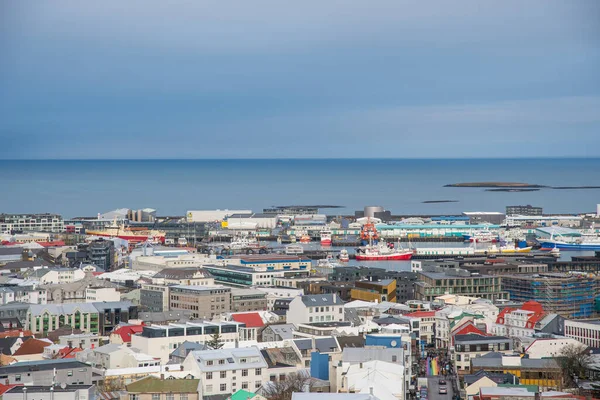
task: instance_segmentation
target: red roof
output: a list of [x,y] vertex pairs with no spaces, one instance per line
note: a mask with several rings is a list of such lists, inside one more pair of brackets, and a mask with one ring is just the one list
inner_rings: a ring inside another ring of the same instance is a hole
[[141,333],[143,329],[144,325],[127,325],[119,328],[113,331],[112,334],[116,334],[120,335],[124,343],[128,343],[131,342],[131,336],[137,333]]
[[482,331],[475,326],[473,325],[472,321],[468,321],[468,323],[464,325],[466,326],[460,328],[453,333],[453,335],[478,334],[484,336],[488,336],[487,333]]
[[17,386],[24,386],[21,384],[9,384],[7,385],[0,383],[0,395],[2,395],[8,391],[9,390]]
[[418,311],[407,314],[404,315],[407,317],[420,318],[435,317],[435,311]]
[[39,340],[34,338],[30,338],[23,343],[14,353],[13,356],[31,355],[35,354],[39,354],[43,353],[44,348],[51,345],[51,343],[47,341],[43,340]]
[[237,322],[244,323],[247,328],[255,328],[264,326],[262,319],[258,313],[244,313],[240,314],[233,314],[233,320]]
[[83,350],[79,348],[74,348],[66,347],[60,350],[59,350],[55,358],[58,359],[66,359],[75,358],[75,353],[80,352]]
[[53,241],[49,242],[36,242],[39,244],[43,247],[58,247],[65,246],[65,242],[63,241]]
[[[526,324],[526,328],[533,328],[538,321],[544,317],[544,313],[543,306],[538,302],[532,300],[524,303],[520,310],[528,311],[534,313],[528,318],[528,322]],[[518,310],[516,309],[507,307],[500,312],[497,318],[497,324],[505,324],[506,322],[505,315],[512,312]]]
[[18,337],[23,336],[21,337],[33,336],[33,334],[30,330],[14,329],[12,330],[7,331],[3,332],[0,332],[0,338],[14,337]]
[[506,307],[500,312],[497,318],[496,323],[500,324],[504,324],[505,322],[505,315],[515,310],[514,308]]
[[525,302],[521,308],[523,310],[531,311],[537,313],[542,313],[544,312],[543,307],[540,303],[532,300]]

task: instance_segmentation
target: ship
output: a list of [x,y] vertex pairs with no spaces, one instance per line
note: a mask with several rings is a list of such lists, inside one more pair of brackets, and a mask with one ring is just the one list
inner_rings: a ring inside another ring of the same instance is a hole
[[91,236],[108,237],[113,238],[115,237],[126,240],[132,243],[152,242],[157,243],[159,242],[164,244],[166,233],[163,231],[155,230],[151,230],[144,228],[134,228],[121,225],[116,225],[116,221],[113,225],[107,226],[103,229],[95,230],[86,230],[86,235]]
[[230,243],[229,248],[233,250],[254,249],[258,249],[261,247],[260,243],[256,237],[251,237],[241,235],[234,238]]
[[379,240],[379,234],[374,224],[369,218],[366,223],[361,227],[360,237],[362,245],[365,246],[369,244],[377,244]]
[[410,260],[412,257],[413,251],[395,248],[394,244],[381,241],[376,244],[371,244],[364,246],[358,248],[355,256],[357,261],[375,261],[398,260]]
[[320,231],[320,241],[322,246],[330,246],[332,243],[332,231],[329,229],[324,229]]
[[472,232],[469,234],[463,234],[463,238],[465,242],[480,243],[496,243],[499,239],[497,235],[486,229],[479,231]]
[[342,262],[349,262],[349,254],[347,250],[346,249],[342,249],[340,252],[339,257],[339,261]]
[[538,239],[539,243],[540,241],[541,250],[551,250],[555,249],[562,250],[585,251],[600,251],[600,238],[579,238],[576,240],[570,241],[551,238],[549,239]]
[[485,249],[477,249],[474,251],[475,255],[503,254],[514,254],[527,253],[531,252],[532,248],[531,246],[525,247],[518,247],[513,244],[507,244],[499,246],[493,245]]

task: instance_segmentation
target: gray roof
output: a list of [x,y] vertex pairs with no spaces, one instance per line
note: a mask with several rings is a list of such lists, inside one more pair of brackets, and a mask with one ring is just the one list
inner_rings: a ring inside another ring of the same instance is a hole
[[[334,337],[315,338],[315,350],[316,350],[322,353],[327,353],[332,352],[340,350],[338,344]],[[312,339],[295,339],[294,342],[299,350],[308,350],[313,349],[312,343]]]
[[474,383],[483,378],[486,377],[497,383],[501,384],[508,383],[512,384],[514,381],[515,385],[519,383],[519,378],[512,374],[508,373],[497,373],[481,370],[480,370],[472,374],[464,375],[463,378],[465,383],[469,385]]
[[[243,369],[262,368],[267,368],[267,364],[258,348],[253,347],[247,348],[237,348],[199,351],[193,351],[187,356],[195,359],[199,368],[203,372],[218,371]],[[206,361],[212,360],[214,365],[207,365]],[[219,364],[217,360],[225,360],[225,364]],[[246,359],[246,363],[241,363],[242,358]]]
[[190,351],[195,351],[208,350],[208,347],[204,344],[187,341],[184,341],[181,345],[176,348],[169,356],[181,357],[185,358]]
[[343,302],[340,297],[336,294],[320,294],[318,295],[305,295],[301,296],[301,299],[304,304],[309,307],[316,306],[326,306],[339,305],[343,305]]
[[141,312],[138,314],[138,318],[143,321],[147,323],[153,323],[151,322],[159,323],[163,322],[174,321],[189,320],[193,313],[189,310],[177,310],[175,311],[151,312]]
[[276,325],[271,325],[266,328],[267,329],[271,329],[273,333],[278,335],[280,336],[282,340],[288,339],[292,339],[293,337],[293,331],[295,330],[295,326],[292,324],[280,324]]
[[153,278],[179,279],[187,279],[192,278],[196,275],[201,275],[196,278],[205,277],[212,277],[209,271],[199,267],[180,267],[178,268],[166,268],[160,271],[153,276]]
[[84,313],[96,313],[104,311],[104,309],[114,309],[116,308],[127,309],[133,305],[130,301],[119,301],[117,302],[105,302],[83,303],[48,304],[39,305],[35,304],[30,304],[29,312],[34,316],[42,315],[46,312],[51,315],[66,315],[73,314],[77,311]]
[[59,369],[72,369],[89,367],[88,364],[72,359],[62,359],[56,360],[40,360],[24,362],[19,362],[6,366],[0,367],[0,374],[6,375],[31,371],[33,370],[38,371],[52,371],[54,368]]
[[78,390],[88,389],[95,385],[67,385],[63,388],[60,386],[31,386],[16,386],[8,390],[11,394],[16,393],[22,393],[26,387],[27,394],[38,393],[47,393],[51,391],[50,389],[52,388],[52,392],[56,393],[59,392],[74,392]]
[[454,339],[456,344],[460,343],[465,344],[475,344],[496,343],[501,343],[508,342],[512,343],[512,340],[507,337],[501,336],[484,336],[476,334],[467,334],[463,335],[456,335]]
[[344,308],[344,320],[347,321],[351,322],[354,326],[358,326],[362,324],[362,322],[359,316],[358,315],[358,310],[354,308]]
[[19,255],[23,253],[23,248],[19,247],[16,247],[9,246],[5,247],[0,247],[0,255]]
[[[473,368],[494,367],[498,367],[502,365],[502,354],[497,352],[491,352],[482,356],[470,359],[473,367]],[[561,368],[555,359],[546,358],[542,359],[537,359],[521,358],[517,355],[510,357],[512,358],[520,358],[520,368],[526,368],[530,369],[537,368]],[[519,363],[514,367],[519,368]]]

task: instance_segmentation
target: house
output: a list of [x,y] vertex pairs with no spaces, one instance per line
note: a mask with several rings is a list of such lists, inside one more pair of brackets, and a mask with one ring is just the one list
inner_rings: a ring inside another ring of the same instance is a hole
[[251,400],[249,399],[256,400],[267,400],[266,398],[260,395],[246,390],[241,389],[236,392],[227,398],[227,400]]
[[505,335],[511,337],[530,337],[534,335],[537,323],[543,318],[545,314],[542,306],[539,302],[533,301],[527,301],[518,309],[507,307],[502,310],[499,314],[493,329],[494,334]]
[[116,329],[111,332],[109,339],[110,343],[121,344],[126,344],[130,345],[133,335],[141,333],[143,330],[144,325],[134,325],[126,324],[120,326]]
[[454,347],[453,360],[459,373],[470,371],[471,366],[470,362],[475,358],[490,352],[502,352],[507,353],[512,352],[513,343],[511,339],[503,336],[487,336],[476,334],[467,334],[465,335],[456,335],[454,338]]
[[162,399],[173,400],[200,400],[199,391],[200,381],[197,379],[163,379],[149,376],[131,383],[126,386],[127,393],[121,396],[121,400],[158,400]]
[[585,349],[587,347],[577,340],[571,338],[560,337],[556,338],[541,338],[535,339],[524,351],[531,359],[551,358],[560,356],[563,349],[568,346],[574,346],[577,348],[581,348]]
[[176,348],[169,356],[168,364],[180,364],[184,361],[188,354],[192,351],[196,351],[209,350],[208,346],[204,344],[193,342],[188,341],[184,341],[181,345]]
[[190,371],[194,377],[200,377],[201,387],[200,392],[202,396],[222,395],[235,393],[238,389],[255,390],[261,387],[269,378],[267,372],[268,365],[259,349],[255,347],[198,351],[191,351],[183,363],[184,369]]
[[0,353],[8,356],[12,356],[21,346],[25,341],[33,337],[34,336],[12,336],[10,337],[0,338]]
[[96,368],[114,369],[121,368],[132,368],[157,366],[161,364],[159,358],[143,353],[138,349],[121,344],[108,344],[92,350],[78,353],[76,357],[79,360],[90,364]]
[[41,360],[44,352],[44,348],[53,344],[47,340],[42,340],[34,338],[30,338],[23,342],[23,344],[11,355],[18,361]]
[[265,326],[259,313],[255,312],[249,312],[247,313],[236,313],[231,315],[233,321],[244,324],[244,326],[240,328],[240,340],[244,341],[253,340],[257,341],[258,335],[258,331]]
[[325,337],[321,338],[294,339],[292,343],[300,355],[302,360],[302,365],[307,368],[310,367],[311,359],[311,354],[314,352],[318,352],[324,354],[331,354],[340,353],[341,351],[338,343],[334,337]]
[[376,396],[380,399],[392,400],[406,398],[405,377],[405,370],[403,365],[376,360],[348,366],[342,375],[341,380],[338,385],[338,390],[343,393],[357,393],[372,394]]
[[80,334],[76,334],[64,335],[59,337],[59,344],[70,348],[89,349],[93,349],[99,347],[100,339],[97,333],[82,333]]
[[68,385],[88,385],[93,383],[91,366],[85,363],[71,359],[63,359],[59,360],[48,360],[26,361],[0,367],[0,376],[9,384],[40,385],[51,385],[57,382],[64,383]]
[[42,285],[49,284],[66,284],[80,280],[84,278],[86,274],[83,270],[75,268],[41,268],[36,270],[29,274],[28,273],[28,278],[37,278]]
[[265,327],[262,331],[260,341],[265,342],[273,342],[291,339],[293,338],[293,332],[295,328],[293,324],[278,324],[274,325],[269,325]]
[[467,396],[470,400],[474,396],[478,395],[480,387],[495,387],[501,384],[510,384],[515,385],[519,384],[519,380],[515,375],[508,373],[496,373],[480,370],[472,374],[464,375],[463,380]]
[[417,319],[419,322],[419,337],[422,343],[430,344],[434,344],[435,340],[435,333],[436,311],[417,311],[411,313],[405,314],[404,317],[408,318]]
[[25,399],[48,400],[94,400],[96,396],[96,389],[95,385],[86,384],[88,385],[65,385],[64,387],[60,385],[50,386],[15,386],[2,395],[3,400],[21,400]]
[[286,314],[286,319],[287,323],[291,323],[297,325],[302,323],[323,322],[344,321],[344,309],[343,302],[337,294],[323,294],[321,295],[306,295],[295,297],[289,304],[289,308]]
[[[84,278],[70,283],[61,283],[44,285],[41,287],[47,291],[47,302],[57,304],[90,302],[86,293],[88,288],[95,288],[96,291],[104,288],[109,289],[113,289],[115,292],[123,286],[119,285],[103,279],[99,279],[90,273],[87,273]],[[105,301],[104,299],[96,300],[97,301]],[[118,299],[113,300],[118,302]]]

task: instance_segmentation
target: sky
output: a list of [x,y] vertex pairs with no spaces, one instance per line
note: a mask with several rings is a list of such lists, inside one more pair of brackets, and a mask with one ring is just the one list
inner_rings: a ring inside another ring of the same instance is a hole
[[397,0],[364,1],[306,0],[299,2],[260,0],[238,2],[203,0],[177,1],[140,0],[83,2],[79,0],[0,1],[0,159],[274,158],[557,157],[600,157],[600,2],[596,0],[411,1]]

